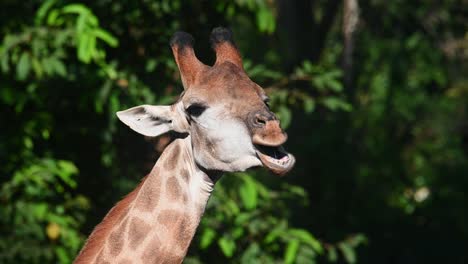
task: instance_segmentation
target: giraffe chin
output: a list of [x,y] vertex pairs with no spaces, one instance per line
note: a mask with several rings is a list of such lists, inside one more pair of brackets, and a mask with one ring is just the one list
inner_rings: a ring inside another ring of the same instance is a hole
[[265,167],[274,173],[280,176],[284,175],[292,169],[295,163],[295,157],[291,154],[286,152],[282,146],[276,147],[265,146],[259,145],[255,145],[257,155],[262,163],[264,167]]

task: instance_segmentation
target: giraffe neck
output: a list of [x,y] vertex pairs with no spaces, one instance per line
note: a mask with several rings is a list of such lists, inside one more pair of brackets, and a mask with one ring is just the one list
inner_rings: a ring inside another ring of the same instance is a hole
[[77,263],[157,263],[167,261],[171,263],[181,263],[186,254],[188,248],[198,226],[213,188],[214,183],[209,176],[196,165],[193,156],[190,135],[182,139],[177,139],[169,145],[163,153],[150,173],[137,188],[115,206],[95,229],[75,261]]

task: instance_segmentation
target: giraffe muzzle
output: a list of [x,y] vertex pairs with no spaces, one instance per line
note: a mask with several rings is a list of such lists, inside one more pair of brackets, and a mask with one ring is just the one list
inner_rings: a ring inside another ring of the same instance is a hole
[[295,159],[293,155],[285,151],[285,149],[281,146],[287,141],[287,135],[280,127],[278,120],[267,120],[262,127],[254,129],[254,133],[252,137],[252,141],[256,149],[257,156],[265,167],[274,173],[282,176],[292,169],[295,163]]
[[262,163],[264,167],[265,167],[274,173],[281,176],[285,174],[290,171],[293,167],[295,163],[295,157],[291,154],[285,151],[282,146],[275,147],[260,145],[255,145],[257,155]]

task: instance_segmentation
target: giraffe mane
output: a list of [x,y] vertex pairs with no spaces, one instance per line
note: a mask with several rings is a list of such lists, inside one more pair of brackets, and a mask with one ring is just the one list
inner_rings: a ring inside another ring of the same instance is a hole
[[95,227],[82,249],[73,263],[76,264],[87,264],[91,262],[100,252],[105,241],[115,224],[124,217],[130,208],[130,204],[134,201],[137,196],[139,191],[148,177],[149,175],[145,176],[134,190],[128,194],[121,200],[109,211],[100,224]]

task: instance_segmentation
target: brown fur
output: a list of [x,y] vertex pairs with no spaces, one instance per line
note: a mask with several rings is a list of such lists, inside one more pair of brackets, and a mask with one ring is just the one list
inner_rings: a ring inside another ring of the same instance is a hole
[[126,226],[128,219],[127,217],[122,224],[116,230],[111,233],[108,240],[108,244],[110,251],[111,255],[118,255],[121,251],[123,247],[124,243],[124,238]]
[[194,234],[193,233],[193,225],[189,215],[183,215],[181,219],[181,221],[178,227],[178,235],[177,239],[179,248],[185,251],[188,247]]
[[129,205],[134,201],[140,189],[145,181],[148,177],[147,175],[136,188],[123,199],[114,206],[99,225],[97,225],[89,237],[87,241],[77,257],[74,262],[74,264],[89,264],[94,259],[101,249],[103,244],[105,243],[105,240],[109,235],[113,228],[127,213],[129,209]]
[[142,263],[157,263],[161,261],[162,261],[161,256],[162,252],[160,250],[161,246],[161,242],[159,238],[154,236],[143,252],[142,257]]
[[146,212],[152,212],[156,208],[159,203],[160,196],[161,182],[161,177],[159,177],[159,171],[157,167],[153,173],[157,177],[150,177],[148,180],[148,184],[143,187],[140,193],[139,198],[136,202],[135,207],[140,210]]
[[180,146],[178,145],[176,145],[172,150],[169,157],[168,156],[165,162],[165,169],[170,170],[168,171],[174,170],[177,164],[177,159],[180,153]]
[[144,239],[147,234],[151,229],[151,226],[144,221],[138,218],[133,218],[131,222],[129,236],[130,242],[130,246],[132,249],[136,249]]
[[133,262],[129,259],[124,259],[120,261],[119,260],[119,264],[132,264]]
[[181,172],[181,177],[183,178],[184,182],[188,184],[189,182],[189,173],[187,169],[182,169]]
[[166,209],[167,210],[163,210],[159,216],[158,214],[158,219],[157,217],[158,222],[162,224],[162,225],[169,226],[173,223],[177,221],[181,216],[181,215],[178,211],[174,210],[170,210]]
[[182,192],[181,187],[176,177],[172,176],[167,180],[166,187],[166,193],[169,198],[173,200],[179,200],[181,197]]

